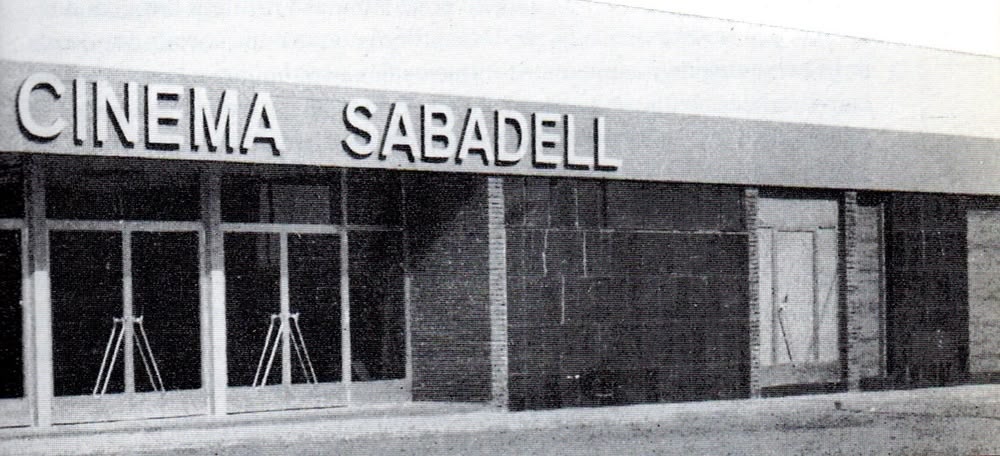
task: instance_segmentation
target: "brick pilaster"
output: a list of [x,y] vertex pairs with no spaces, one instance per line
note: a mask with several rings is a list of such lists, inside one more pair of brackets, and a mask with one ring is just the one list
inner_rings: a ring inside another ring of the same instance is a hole
[[502,177],[489,177],[488,182],[489,267],[490,351],[491,379],[491,401],[496,407],[508,408],[509,388],[507,295],[507,263],[505,217],[505,204]]
[[743,208],[744,224],[748,237],[748,282],[749,320],[748,325],[749,331],[750,375],[749,384],[751,397],[760,397],[761,393],[760,362],[760,314],[759,291],[759,255],[757,234],[758,218],[758,209],[759,191],[755,188],[744,189],[743,200]]
[[861,346],[863,309],[861,300],[857,292],[861,282],[860,263],[857,192],[849,191],[844,193],[843,202],[842,252],[838,276],[842,288],[840,308],[844,311],[844,324],[840,339],[841,343],[842,365],[847,385],[849,391],[856,391],[860,389],[862,354]]

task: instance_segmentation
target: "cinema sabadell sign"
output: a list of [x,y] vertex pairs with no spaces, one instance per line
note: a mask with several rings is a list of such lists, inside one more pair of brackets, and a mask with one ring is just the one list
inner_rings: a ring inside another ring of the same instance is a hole
[[999,139],[795,123],[689,114],[622,110],[593,107],[467,97],[445,94],[431,94],[136,71],[69,65],[0,60],[0,151],[54,155],[78,155],[481,173],[840,189],[847,188],[1000,195],[1000,180],[996,179]]
[[22,78],[17,89],[15,107],[17,124],[23,137],[35,145],[74,149],[75,153],[212,160],[375,167],[436,167],[458,171],[464,166],[483,168],[523,168],[612,173],[622,167],[622,158],[607,151],[605,117],[542,110],[526,111],[511,107],[485,108],[475,104],[430,100],[423,102],[392,99],[384,94],[378,100],[368,94],[344,97],[273,96],[270,90],[210,87],[200,84],[121,81],[75,77],[69,79],[51,72],[34,72]]

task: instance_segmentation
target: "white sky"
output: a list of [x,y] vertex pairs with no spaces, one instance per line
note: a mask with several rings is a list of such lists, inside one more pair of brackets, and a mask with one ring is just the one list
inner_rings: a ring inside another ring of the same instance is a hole
[[[433,94],[442,94],[707,116],[1000,138],[1000,0],[942,0],[939,10],[915,0],[904,8],[876,0],[864,7],[860,0],[816,0],[803,5],[789,0],[752,0],[753,8],[717,0],[475,0],[377,0],[242,0],[240,9],[225,0],[142,0],[125,9],[121,0],[0,0],[0,59],[139,70]],[[791,28],[926,46],[914,47],[835,37]],[[646,11],[652,7],[677,10],[693,16]],[[737,24],[695,16],[728,18],[749,24]],[[628,2],[646,10],[610,4]],[[941,52],[926,47],[965,51]]]
[[1000,56],[1000,0],[918,0],[914,1],[886,0],[763,0],[747,1],[725,0],[598,0],[597,3],[616,4],[793,28],[814,31],[986,55]]

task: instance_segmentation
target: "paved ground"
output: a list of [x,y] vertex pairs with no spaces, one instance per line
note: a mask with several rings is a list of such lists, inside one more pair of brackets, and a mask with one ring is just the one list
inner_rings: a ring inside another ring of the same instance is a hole
[[792,397],[787,398],[504,413],[469,405],[413,404],[396,408],[353,410],[288,412],[216,419],[157,420],[138,423],[115,423],[62,427],[41,433],[27,430],[0,432],[0,454],[24,453],[207,454],[232,455],[255,454],[616,454],[1000,454],[1000,384],[919,390]]

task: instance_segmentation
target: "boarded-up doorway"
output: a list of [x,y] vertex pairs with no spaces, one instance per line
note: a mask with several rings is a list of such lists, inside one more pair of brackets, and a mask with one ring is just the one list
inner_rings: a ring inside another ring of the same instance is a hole
[[759,268],[761,385],[765,387],[792,385],[836,383],[840,378],[838,338],[838,281],[837,277],[838,243],[838,206],[836,200],[806,200],[763,198],[760,203],[758,236],[760,261]]

